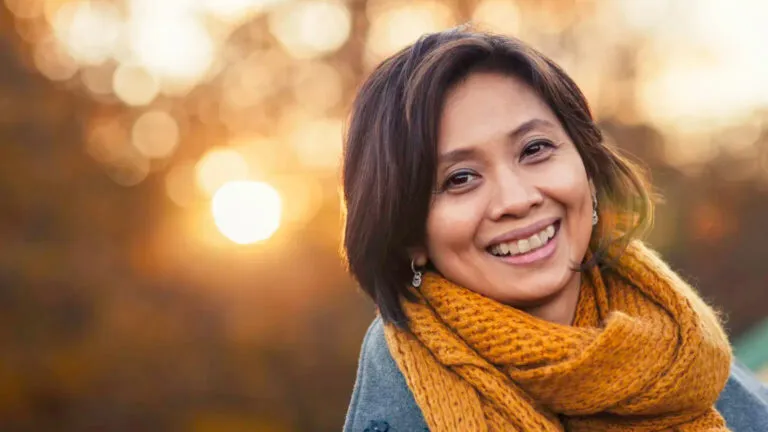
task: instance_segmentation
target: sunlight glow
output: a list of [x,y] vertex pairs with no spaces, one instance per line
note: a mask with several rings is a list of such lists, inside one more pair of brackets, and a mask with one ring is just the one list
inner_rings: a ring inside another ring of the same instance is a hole
[[425,33],[439,31],[455,23],[455,18],[452,10],[447,4],[431,1],[421,1],[417,2],[399,2],[394,4],[382,2],[381,6],[369,8],[367,15],[372,23],[368,34],[367,47],[373,58],[369,61],[377,62],[413,42]]
[[201,21],[191,12],[186,10],[180,6],[176,9],[166,6],[154,8],[142,7],[143,2],[134,1],[135,5],[129,24],[129,44],[132,51],[142,65],[146,67],[150,72],[168,80],[172,84],[195,84],[207,73],[213,62],[215,54],[215,48],[213,40]]
[[148,158],[164,158],[170,156],[176,148],[179,142],[179,128],[177,123],[171,115],[164,111],[149,111],[138,118],[134,124],[132,130],[132,141],[135,148],[144,156]]
[[211,205],[212,212],[216,225],[222,234],[237,244],[246,244],[255,243],[270,238],[279,227],[282,208],[281,198],[278,192],[271,186],[265,183],[244,181],[228,182],[215,192]]
[[511,0],[483,0],[475,9],[473,15],[473,22],[478,24],[485,30],[493,31],[498,33],[514,35],[519,32],[520,25],[521,13],[515,2]]
[[118,10],[113,4],[101,1],[76,1],[63,4],[56,12],[52,25],[54,33],[63,44],[74,59],[83,64],[96,65],[103,63],[109,59],[115,50],[121,32],[122,20]]
[[143,67],[121,64],[114,73],[112,83],[114,94],[121,100],[128,105],[135,106],[141,106],[150,104],[159,94],[159,84],[156,78],[145,69]]
[[196,166],[197,174],[197,184],[201,191],[210,196],[225,183],[247,179],[249,172],[249,167],[247,162],[241,154],[235,150],[226,148],[217,148],[206,153]]
[[271,14],[269,18],[269,27],[271,31],[290,54],[297,58],[313,58],[339,49],[349,37],[351,28],[351,14],[345,5],[339,1],[327,0],[306,0],[296,3],[289,4]]
[[203,10],[218,18],[228,22],[236,23],[244,21],[262,11],[266,8],[284,0],[198,0],[199,3]]

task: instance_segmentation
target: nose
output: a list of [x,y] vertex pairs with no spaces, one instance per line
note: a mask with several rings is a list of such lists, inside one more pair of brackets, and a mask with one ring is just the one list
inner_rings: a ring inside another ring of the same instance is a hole
[[540,205],[543,201],[543,195],[539,189],[529,179],[510,170],[504,170],[503,173],[497,176],[497,181],[494,182],[492,196],[489,205],[489,216],[494,220],[499,220],[505,217],[522,218],[526,216],[532,209]]

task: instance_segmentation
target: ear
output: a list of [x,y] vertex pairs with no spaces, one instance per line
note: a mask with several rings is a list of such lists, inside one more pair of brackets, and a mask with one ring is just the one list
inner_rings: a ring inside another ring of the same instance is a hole
[[422,267],[426,265],[428,260],[428,255],[424,247],[413,247],[408,250],[409,255],[417,267]]
[[597,192],[596,188],[592,179],[590,178],[588,181],[591,193],[592,196],[596,196]]

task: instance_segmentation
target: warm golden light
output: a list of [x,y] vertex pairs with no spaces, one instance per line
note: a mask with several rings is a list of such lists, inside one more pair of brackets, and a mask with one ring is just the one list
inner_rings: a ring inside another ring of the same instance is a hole
[[27,19],[32,19],[40,16],[43,12],[44,0],[5,0],[6,7],[18,18]]
[[33,56],[34,64],[41,73],[48,78],[55,81],[64,81],[73,77],[77,72],[79,68],[76,62],[72,58],[63,48],[57,40],[49,38],[41,41],[36,45]]
[[321,113],[333,107],[341,100],[343,89],[343,80],[341,75],[334,67],[327,63],[321,62],[307,62],[293,78],[293,93],[296,100],[303,107],[308,110]]
[[165,178],[165,186],[168,197],[177,205],[181,207],[186,207],[194,203],[197,197],[195,185],[195,165],[191,162],[185,162],[176,165],[169,171]]
[[768,6],[762,2],[746,2],[738,9],[721,2],[702,2],[699,7],[684,11],[671,7],[665,17],[673,25],[657,26],[651,40],[651,48],[644,50],[639,62],[638,81],[640,105],[650,120],[658,125],[696,132],[708,132],[739,124],[756,109],[768,106],[768,84],[763,78],[768,72],[763,24],[768,18]]
[[260,54],[251,54],[249,57],[233,65],[224,73],[223,80],[223,99],[231,106],[236,109],[253,106],[277,90],[278,86],[275,85],[274,73],[270,66]]
[[153,101],[159,94],[159,84],[156,78],[145,69],[143,67],[121,64],[114,73],[112,83],[113,89],[116,96],[125,103],[132,106],[140,106],[147,105]]
[[372,63],[376,63],[416,40],[425,33],[438,31],[455,24],[455,18],[451,9],[447,4],[431,1],[420,1],[418,2],[398,2],[394,4],[387,2],[381,2],[380,6],[372,2],[367,14],[371,23],[367,41],[367,48],[372,57],[367,60]]
[[510,0],[483,0],[475,9],[473,16],[473,22],[483,29],[503,34],[509,34],[514,35],[519,32],[520,20],[520,10],[514,1]]
[[351,17],[346,5],[339,1],[329,0],[306,0],[295,3],[290,3],[279,9],[269,16],[269,27],[271,31],[290,54],[297,58],[313,58],[337,50],[345,43],[349,36],[351,28]]
[[131,0],[131,15],[129,23],[129,46],[138,61],[152,73],[161,77],[161,87],[171,89],[188,87],[196,83],[206,75],[214,60],[215,48],[212,38],[190,5],[185,2],[173,1],[168,3],[143,0]]
[[130,143],[127,132],[118,119],[111,118],[109,119],[98,119],[93,121],[89,127],[86,137],[86,152],[97,161],[105,164],[109,164],[119,159],[128,157],[137,152]]
[[225,21],[234,23],[243,21],[262,11],[266,8],[284,0],[198,0],[205,11],[216,17]]
[[113,70],[111,66],[107,64],[99,66],[86,68],[81,71],[80,76],[83,83],[88,90],[95,95],[109,95],[112,91],[112,80]]
[[123,23],[120,14],[115,5],[102,1],[75,1],[62,4],[55,14],[52,26],[55,35],[63,44],[74,59],[83,64],[97,65],[103,63],[110,58],[114,51],[120,35]]
[[216,225],[222,234],[234,242],[240,244],[249,244],[265,240],[272,236],[279,227],[281,215],[281,198],[277,191],[271,186],[265,183],[258,182],[239,181],[226,183],[214,193],[211,205],[212,212]]
[[290,137],[290,141],[302,164],[311,167],[328,169],[337,167],[341,160],[343,125],[340,119],[325,118],[306,121],[296,127]]
[[303,175],[298,174],[275,177],[271,182],[283,198],[283,222],[287,225],[292,225],[295,227],[301,227],[311,222],[314,217],[320,212],[325,196],[321,185],[317,179],[309,175]]
[[197,184],[201,191],[210,196],[224,184],[233,181],[244,180],[248,178],[249,170],[248,164],[241,154],[235,150],[224,148],[218,148],[210,151],[196,164],[197,176]]
[[178,124],[172,116],[164,111],[149,111],[138,118],[134,124],[132,130],[132,140],[133,144],[140,153],[148,158],[164,158],[170,156],[177,146],[179,142],[179,131]]
[[128,187],[137,185],[143,181],[148,175],[150,171],[150,165],[147,159],[135,154],[130,155],[125,155],[124,157],[112,162],[110,165],[106,166],[107,173],[111,179],[120,185]]

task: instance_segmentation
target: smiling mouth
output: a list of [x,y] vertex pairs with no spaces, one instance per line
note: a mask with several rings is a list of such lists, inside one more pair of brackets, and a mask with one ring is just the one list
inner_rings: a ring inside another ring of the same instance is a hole
[[559,220],[545,227],[540,231],[526,238],[501,243],[493,245],[487,248],[487,252],[497,257],[506,257],[523,255],[539,249],[549,244],[558,232],[560,227],[560,220]]

